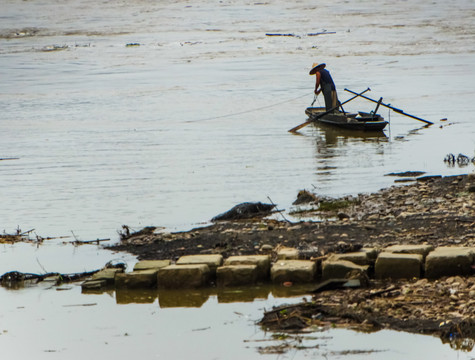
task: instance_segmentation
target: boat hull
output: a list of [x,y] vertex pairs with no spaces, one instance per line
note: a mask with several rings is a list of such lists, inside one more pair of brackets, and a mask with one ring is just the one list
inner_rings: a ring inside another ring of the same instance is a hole
[[364,131],[382,131],[388,123],[383,117],[378,114],[374,114],[362,112],[354,113],[349,113],[335,112],[323,115],[322,114],[326,112],[326,109],[321,107],[309,107],[305,111],[311,121],[313,121],[329,125],[346,129]]

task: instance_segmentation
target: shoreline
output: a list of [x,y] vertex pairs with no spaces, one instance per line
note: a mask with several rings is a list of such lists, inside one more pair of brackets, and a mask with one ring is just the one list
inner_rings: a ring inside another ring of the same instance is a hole
[[[328,220],[293,223],[282,221],[261,219],[219,222],[209,226],[176,233],[154,233],[154,228],[146,228],[139,232],[123,238],[119,245],[107,247],[111,250],[131,252],[141,260],[152,259],[170,259],[174,261],[183,255],[204,254],[219,254],[223,256],[269,254],[275,261],[276,251],[282,246],[298,249],[300,259],[320,259],[332,254],[340,254],[358,250],[362,247],[379,249],[392,245],[422,245],[475,248],[475,174],[441,177],[424,177],[411,184],[397,185],[369,194],[361,194],[346,203],[346,207],[326,212]],[[313,294],[312,300],[281,309],[275,309],[265,313],[260,325],[271,331],[305,331],[313,326],[339,326],[368,331],[374,331],[385,328],[410,332],[437,335],[457,349],[470,350],[474,347],[475,329],[475,263],[470,276],[446,276],[436,279],[421,278],[404,280],[378,280],[370,278],[367,288],[326,290]],[[324,217],[319,209],[309,209],[305,215]]]
[[[306,218],[312,217],[324,220],[293,222],[260,218],[256,219],[218,222],[208,226],[195,228],[187,231],[164,233],[155,231],[156,227],[147,227],[137,232],[122,237],[121,242],[106,249],[128,252],[137,256],[139,260],[174,259],[184,255],[201,254],[221,254],[225,257],[233,255],[248,255],[261,253],[264,248],[283,246],[296,247],[299,251],[302,259],[324,255],[333,252],[349,251],[353,246],[377,247],[401,244],[427,244],[437,246],[475,246],[475,174],[440,177],[424,177],[410,184],[398,184],[374,193],[342,198],[346,206],[334,209],[322,211],[315,207],[305,210],[303,214]],[[342,199],[335,199],[336,203]]]

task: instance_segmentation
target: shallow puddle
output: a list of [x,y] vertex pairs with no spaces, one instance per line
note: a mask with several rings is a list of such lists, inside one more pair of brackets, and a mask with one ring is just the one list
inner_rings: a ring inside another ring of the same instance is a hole
[[16,290],[0,289],[0,297],[2,301],[2,314],[0,318],[0,346],[4,357],[19,359],[63,359],[106,358],[125,359],[133,357],[184,359],[259,359],[263,358],[292,359],[304,359],[310,357],[341,359],[472,359],[475,353],[456,351],[436,337],[401,333],[386,330],[368,334],[342,329],[325,329],[315,328],[314,332],[291,336],[264,332],[256,323],[261,319],[264,311],[276,306],[301,301],[309,296],[302,295],[303,288],[264,287],[227,289],[222,291],[216,289],[159,292],[155,291],[111,291],[98,294],[81,294],[81,288],[76,284],[68,284],[58,287],[45,283]]

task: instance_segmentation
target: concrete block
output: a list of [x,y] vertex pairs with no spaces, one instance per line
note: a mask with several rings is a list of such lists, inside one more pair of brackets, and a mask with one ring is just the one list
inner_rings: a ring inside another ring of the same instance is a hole
[[105,268],[107,269],[103,269],[96,273],[92,275],[92,276],[91,280],[95,281],[96,280],[102,280],[106,281],[107,285],[111,285],[114,284],[116,274],[120,273],[124,273],[122,268]]
[[322,279],[341,279],[346,278],[347,274],[355,270],[359,272],[366,273],[368,268],[367,264],[363,266],[362,265],[358,265],[350,261],[346,260],[332,260],[331,257],[322,263]]
[[157,282],[157,277],[158,269],[151,269],[147,270],[134,271],[129,273],[120,273],[116,274],[115,280],[115,284],[116,288],[128,288],[133,289],[144,288],[142,289],[156,288]]
[[224,266],[239,265],[257,265],[257,280],[265,280],[269,278],[270,268],[270,255],[249,255],[247,256],[232,256],[228,258],[224,261]]
[[190,265],[203,264],[207,265],[210,271],[210,275],[215,278],[216,272],[217,267],[223,265],[223,259],[222,255],[218,254],[207,254],[205,255],[189,255],[183,256],[178,259],[176,263],[178,265]]
[[368,259],[373,263],[374,263],[376,259],[380,252],[381,251],[377,248],[369,247],[365,247],[359,250],[361,251],[358,252],[365,252],[367,256]]
[[474,264],[475,256],[475,248],[471,247],[438,247],[427,255],[425,265],[425,274],[427,278],[435,279],[443,276],[470,275],[472,272],[472,265]]
[[230,286],[251,285],[255,284],[257,280],[257,265],[226,265],[217,268],[217,284],[220,286]]
[[364,251],[359,251],[357,252],[352,252],[341,254],[332,254],[327,261],[329,260],[334,261],[342,260],[349,261],[355,264],[363,266],[365,265],[369,265],[375,262],[368,257],[368,253]]
[[134,266],[133,271],[145,270],[152,269],[159,269],[170,265],[172,261],[168,260],[144,260],[137,262]]
[[207,264],[189,264],[187,265],[171,265],[160,269],[159,268],[157,278],[159,288],[171,289],[186,288],[195,288],[207,285],[210,278],[210,270]]
[[295,283],[306,283],[311,282],[314,280],[316,272],[316,266],[315,262],[306,260],[279,260],[271,266],[271,278],[274,283],[292,282]]
[[381,279],[385,278],[400,279],[404,278],[405,279],[420,278],[423,261],[423,254],[392,253],[388,252],[383,252],[377,258],[375,266],[375,277]]
[[299,258],[299,252],[297,249],[293,248],[285,247],[281,247],[283,248],[278,249],[277,254],[277,259],[280,260],[298,260]]
[[424,259],[429,253],[435,249],[432,245],[412,245],[408,244],[410,245],[395,245],[387,247],[382,250],[385,252],[395,253],[412,254],[418,254],[422,255]]

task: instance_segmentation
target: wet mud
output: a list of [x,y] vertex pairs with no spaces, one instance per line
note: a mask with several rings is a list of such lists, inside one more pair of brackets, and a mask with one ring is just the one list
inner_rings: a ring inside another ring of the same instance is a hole
[[[444,177],[420,177],[411,184],[402,186],[395,186],[370,194],[361,194],[355,197],[347,197],[330,201],[326,198],[315,200],[318,202],[299,209],[299,214],[307,219],[312,217],[318,220],[294,222],[276,219],[260,219],[218,222],[210,226],[193,229],[189,231],[172,233],[156,232],[151,229],[123,236],[121,242],[109,249],[126,251],[138,256],[140,260],[153,259],[175,259],[183,255],[220,253],[224,256],[255,254],[264,252],[271,247],[282,245],[298,248],[302,258],[308,258],[325,255],[331,252],[341,253],[355,250],[359,247],[378,247],[399,244],[426,244],[438,246],[475,246],[475,234],[473,226],[475,222],[475,195],[474,191],[475,175],[461,175]],[[327,205],[323,211],[318,205],[337,204],[336,208]]]

